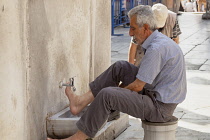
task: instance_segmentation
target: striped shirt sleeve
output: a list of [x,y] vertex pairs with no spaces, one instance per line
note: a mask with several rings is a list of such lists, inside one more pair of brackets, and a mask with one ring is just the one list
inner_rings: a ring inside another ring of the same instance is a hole
[[175,38],[178,37],[181,33],[180,26],[179,28],[178,20],[176,20],[175,25],[173,29],[173,37],[171,38]]
[[140,80],[146,82],[144,83],[152,84],[153,80],[154,80],[161,70],[163,66],[163,62],[160,52],[157,50],[152,49],[148,49],[145,54],[145,55],[142,60],[138,73],[136,77],[137,78]]

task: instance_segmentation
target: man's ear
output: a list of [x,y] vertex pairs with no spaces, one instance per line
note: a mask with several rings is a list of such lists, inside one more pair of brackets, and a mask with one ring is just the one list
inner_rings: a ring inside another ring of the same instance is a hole
[[150,27],[148,24],[145,24],[143,25],[144,29],[144,33],[145,33],[147,37],[152,34],[152,30],[151,32]]
[[150,26],[148,24],[144,24],[144,26],[143,24],[144,30],[150,30]]

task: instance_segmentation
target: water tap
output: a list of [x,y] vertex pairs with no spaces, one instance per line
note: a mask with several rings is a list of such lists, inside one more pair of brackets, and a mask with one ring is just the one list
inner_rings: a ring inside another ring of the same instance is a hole
[[69,79],[70,84],[69,82],[69,84],[65,84],[61,81],[59,84],[59,87],[62,88],[64,86],[68,86],[72,87],[73,92],[77,91],[76,90],[75,86],[74,85],[74,77],[70,78]]

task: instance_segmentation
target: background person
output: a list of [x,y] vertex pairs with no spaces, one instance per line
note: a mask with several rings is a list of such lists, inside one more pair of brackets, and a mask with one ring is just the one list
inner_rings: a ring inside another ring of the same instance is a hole
[[194,12],[193,6],[193,2],[192,4],[191,0],[188,0],[188,1],[185,6],[185,10],[184,8],[185,12]]
[[206,0],[197,0],[198,8],[198,12],[205,12],[206,8]]
[[196,0],[194,0],[193,3],[193,11],[195,12],[199,11],[197,9],[197,4]]

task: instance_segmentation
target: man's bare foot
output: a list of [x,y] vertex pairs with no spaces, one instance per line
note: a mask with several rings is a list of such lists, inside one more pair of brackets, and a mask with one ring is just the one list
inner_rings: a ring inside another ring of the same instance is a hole
[[69,140],[85,140],[89,138],[86,134],[79,130],[80,131],[75,132],[77,133],[75,134],[72,136],[71,136]]
[[72,137],[72,136],[65,139],[55,139],[47,138],[47,140],[73,140],[71,139]]
[[89,138],[86,134],[81,131],[77,131],[74,135],[69,137],[65,139],[55,139],[47,138],[47,140],[85,140]]
[[78,95],[74,94],[71,89],[72,88],[67,86],[65,90],[66,96],[68,97],[70,104],[70,110],[73,115],[77,115],[80,111],[81,112],[82,107],[81,106],[81,100]]
[[71,140],[71,137],[64,139],[55,139],[47,138],[47,140]]
[[84,94],[79,96],[79,95],[74,94],[72,90],[71,91],[71,87],[67,86],[65,90],[66,96],[68,97],[70,104],[70,110],[73,115],[76,115],[82,111],[87,105],[93,101],[94,97],[91,91],[88,91],[88,92]]

